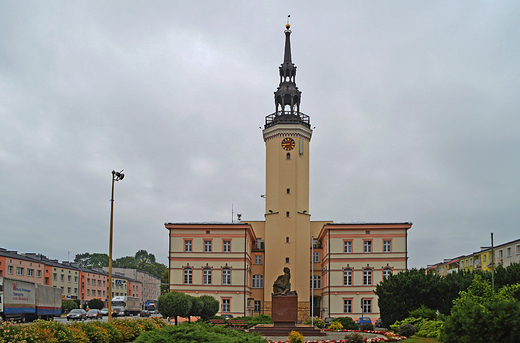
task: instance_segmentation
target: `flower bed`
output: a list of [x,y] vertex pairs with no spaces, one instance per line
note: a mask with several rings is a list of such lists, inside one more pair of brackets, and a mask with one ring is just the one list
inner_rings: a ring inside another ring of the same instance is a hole
[[[336,331],[328,329],[324,329],[323,331],[336,332],[346,332],[344,333],[350,332],[365,333],[380,334],[385,336],[383,337],[365,338],[364,342],[369,343],[390,342],[394,342],[406,340],[406,337],[400,336],[392,332],[385,331],[385,332],[381,331],[377,331],[369,330],[365,331],[357,330],[342,330]],[[310,343],[349,343],[348,339],[334,339],[332,340],[326,340],[304,341]],[[288,340],[282,341],[274,341],[267,339],[268,343],[285,343],[289,342]]]

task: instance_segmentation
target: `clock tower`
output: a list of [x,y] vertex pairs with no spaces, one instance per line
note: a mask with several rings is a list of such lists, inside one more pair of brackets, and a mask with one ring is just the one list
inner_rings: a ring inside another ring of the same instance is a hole
[[310,117],[300,111],[301,92],[295,84],[296,66],[292,63],[290,38],[291,32],[287,23],[285,33],[285,47],[283,64],[279,67],[280,83],[274,95],[275,105],[275,112],[265,117],[263,136],[266,146],[265,239],[265,277],[264,300],[271,300],[272,284],[285,267],[289,267],[291,272],[291,290],[297,291],[300,306],[308,306],[310,298],[310,286],[311,240],[309,202],[309,150],[312,133],[310,126]]

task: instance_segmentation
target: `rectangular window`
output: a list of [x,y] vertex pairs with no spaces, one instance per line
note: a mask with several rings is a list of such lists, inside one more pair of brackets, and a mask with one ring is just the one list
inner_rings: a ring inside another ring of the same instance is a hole
[[371,253],[372,251],[372,241],[364,241],[364,252],[367,253]]
[[90,296],[90,289],[87,289],[87,296]]
[[483,257],[483,262],[486,262],[487,255],[483,254],[485,255],[481,255],[483,256],[482,259]]
[[224,268],[222,271],[222,284],[225,285],[231,285],[231,270],[228,268]]
[[44,282],[45,285],[49,285],[49,278],[47,277],[45,277]]
[[100,288],[101,286],[101,280],[97,280],[97,284]]
[[352,253],[352,241],[344,241],[344,253]]
[[78,278],[76,275],[74,278],[74,283],[77,283],[78,282]]
[[63,282],[64,282],[64,276],[62,273],[60,276],[60,281]]
[[97,290],[97,294],[99,298],[101,295],[101,290]]
[[68,287],[67,290],[67,294],[71,294],[71,287]]
[[68,279],[69,284],[71,281],[71,277],[69,274]]
[[516,253],[517,255],[520,254],[520,245],[517,245],[516,248]]
[[24,275],[24,268],[20,267],[17,267],[17,271],[16,274],[22,276]]
[[383,252],[391,252],[391,241],[389,240],[384,240],[383,245]]
[[57,281],[57,273],[53,273],[53,281]]
[[261,255],[255,255],[255,264],[262,264],[262,260]]
[[314,264],[315,263],[319,262],[319,252],[313,252],[313,256],[312,256]]
[[289,263],[289,259],[287,256],[285,259],[285,263],[288,264]]
[[37,278],[41,278],[41,270],[37,270]]
[[317,275],[313,275],[315,276],[311,276],[311,286],[310,284],[311,289],[321,289],[321,276]]
[[253,282],[252,287],[255,288],[263,288],[263,275],[262,275],[256,274],[258,275],[253,275]]
[[345,269],[343,273],[344,273],[344,277],[343,284],[345,286],[351,286],[352,284],[352,270],[350,269]]
[[222,299],[222,312],[230,312],[230,299]]
[[510,248],[509,246],[506,250],[506,253],[507,257],[511,257],[512,255],[511,251],[512,252],[511,246]]
[[363,299],[363,311],[366,313],[370,313],[372,308],[371,307],[371,301],[373,300],[369,299]]
[[204,252],[211,252],[212,250],[212,241],[204,241]]
[[223,252],[231,252],[231,242],[232,241],[227,240],[223,241]]
[[352,313],[352,300],[348,299],[350,300],[345,299],[344,302],[344,313]]
[[8,266],[7,269],[7,274],[13,274],[13,266]]
[[184,246],[184,251],[187,252],[192,252],[192,240],[185,240],[184,243],[185,243]]
[[372,270],[370,269],[365,269],[364,272],[364,285],[372,285]]
[[34,277],[34,269],[27,269],[27,276],[30,277]]
[[203,284],[206,285],[211,285],[212,281],[212,270],[208,268],[205,268],[203,272]]
[[77,288],[74,288],[74,294],[77,294]]
[[261,314],[261,301],[259,300],[255,300],[254,303],[254,312],[259,314],[260,312]]

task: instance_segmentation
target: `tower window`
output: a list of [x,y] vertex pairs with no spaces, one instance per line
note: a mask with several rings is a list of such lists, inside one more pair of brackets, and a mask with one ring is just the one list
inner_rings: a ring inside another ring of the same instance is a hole
[[289,237],[286,237],[286,243],[289,243]]
[[285,262],[286,263],[288,264],[289,263],[289,259],[290,258],[286,257]]
[[290,217],[290,213],[288,210],[286,213],[286,217]]
[[290,194],[290,188],[287,188],[286,193],[286,194]]
[[291,157],[290,153],[287,153],[286,155],[286,159],[289,160],[291,159]]

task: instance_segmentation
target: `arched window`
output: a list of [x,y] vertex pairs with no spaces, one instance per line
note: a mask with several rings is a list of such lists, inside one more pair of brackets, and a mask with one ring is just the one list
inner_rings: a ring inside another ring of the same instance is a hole
[[204,268],[203,273],[203,284],[206,285],[211,285],[212,281],[212,270],[209,268]]
[[192,284],[192,269],[190,268],[185,268],[184,271],[184,284]]
[[350,269],[344,269],[343,275],[344,273],[343,285],[346,286],[351,286],[352,284],[352,270]]
[[383,279],[385,279],[389,277],[392,273],[392,270],[389,268],[385,268],[383,271]]
[[367,268],[368,269],[364,269],[364,285],[372,285],[372,270]]
[[227,268],[224,268],[222,271],[222,284],[225,285],[231,285],[231,269]]
[[311,276],[310,282],[311,280],[311,286],[310,284],[311,289],[321,289],[321,276],[317,275],[313,275],[315,276]]
[[289,160],[291,159],[291,157],[290,153],[287,153],[286,155],[286,159]]
[[253,275],[253,283],[252,287],[255,288],[263,288],[263,275],[262,275],[256,274],[258,275]]

